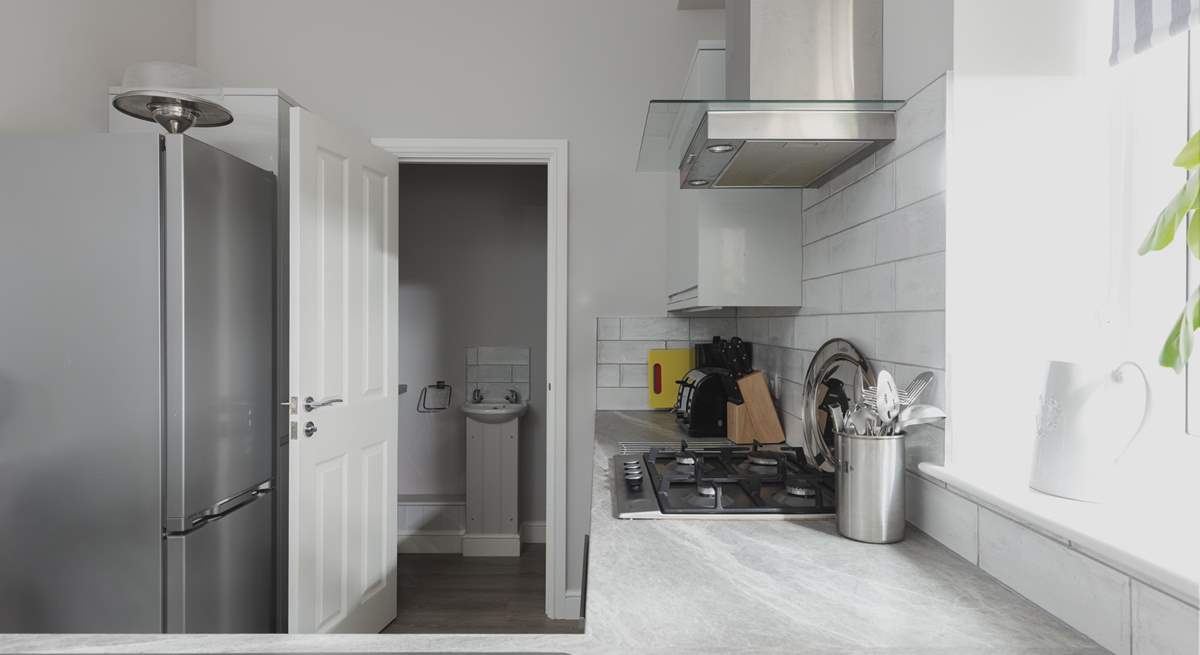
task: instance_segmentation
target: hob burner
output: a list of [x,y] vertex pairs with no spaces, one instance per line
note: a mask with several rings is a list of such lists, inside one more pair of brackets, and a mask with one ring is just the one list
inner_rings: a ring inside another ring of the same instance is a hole
[[756,450],[752,450],[747,455],[747,460],[750,465],[760,467],[774,467],[778,465],[778,460],[774,457]]
[[785,486],[785,490],[788,495],[799,497],[811,497],[816,495],[816,490],[807,483],[802,481],[794,480],[788,480]]

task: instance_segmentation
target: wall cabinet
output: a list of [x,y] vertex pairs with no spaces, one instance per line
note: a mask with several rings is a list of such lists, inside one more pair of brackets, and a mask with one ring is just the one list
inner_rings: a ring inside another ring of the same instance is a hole
[[802,239],[800,190],[750,189],[731,190],[679,191],[668,199],[667,311],[696,310],[720,307],[801,306]]

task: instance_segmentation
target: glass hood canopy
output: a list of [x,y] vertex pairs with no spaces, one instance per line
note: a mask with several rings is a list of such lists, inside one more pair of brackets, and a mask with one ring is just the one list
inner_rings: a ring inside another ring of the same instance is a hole
[[895,139],[895,113],[905,102],[882,100],[651,100],[647,111],[636,170],[640,172],[680,172],[682,188],[814,187]]

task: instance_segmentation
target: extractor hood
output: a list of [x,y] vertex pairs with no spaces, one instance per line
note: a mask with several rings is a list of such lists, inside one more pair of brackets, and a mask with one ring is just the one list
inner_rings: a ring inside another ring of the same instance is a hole
[[637,171],[678,171],[681,189],[730,188],[807,188],[820,186],[896,138],[896,113],[904,102],[882,100],[882,0],[726,0],[726,96],[747,99],[651,100],[647,113]]

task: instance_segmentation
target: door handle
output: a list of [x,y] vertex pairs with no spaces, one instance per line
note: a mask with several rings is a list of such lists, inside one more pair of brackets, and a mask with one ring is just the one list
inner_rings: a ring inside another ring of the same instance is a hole
[[305,423],[303,430],[306,437],[311,437],[317,432],[317,428],[313,422],[310,421]]
[[304,406],[305,412],[310,412],[315,409],[332,405],[338,403],[342,403],[343,399],[333,397],[324,399],[320,401],[315,401],[312,396],[305,397]]

